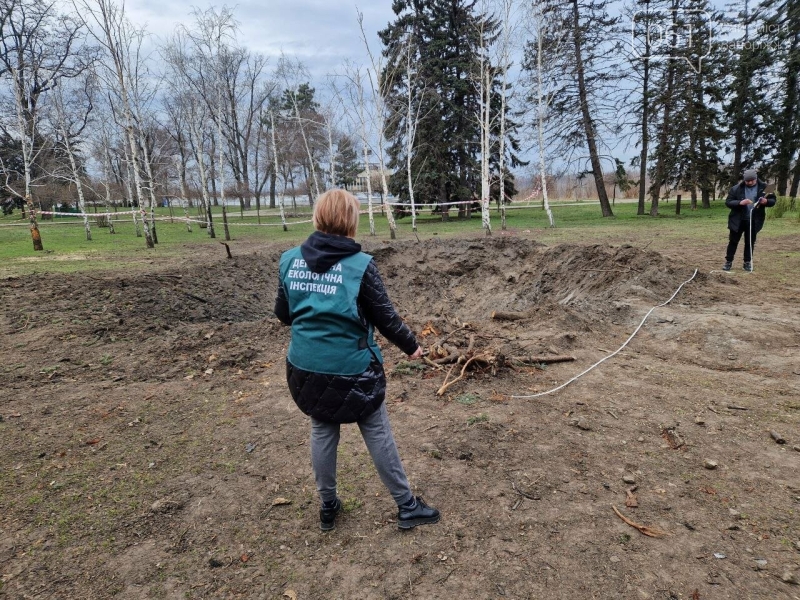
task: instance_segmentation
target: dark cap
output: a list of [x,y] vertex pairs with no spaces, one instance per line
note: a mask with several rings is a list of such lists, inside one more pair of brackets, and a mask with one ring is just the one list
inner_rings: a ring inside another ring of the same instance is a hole
[[744,171],[743,177],[744,181],[757,179],[757,171],[754,169],[749,169]]

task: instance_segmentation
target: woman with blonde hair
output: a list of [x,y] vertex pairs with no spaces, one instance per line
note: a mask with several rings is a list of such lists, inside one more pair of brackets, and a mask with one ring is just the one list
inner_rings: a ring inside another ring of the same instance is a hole
[[386,382],[381,352],[373,337],[374,328],[414,360],[423,355],[414,335],[394,309],[372,257],[362,252],[360,244],[354,242],[359,220],[360,202],[345,190],[333,189],[321,194],[315,206],[313,220],[316,231],[301,245],[283,253],[280,262],[280,278],[274,313],[292,332],[286,363],[288,387],[297,407],[311,418],[311,459],[321,503],[320,526],[324,532],[333,529],[342,504],[337,496],[336,463],[341,423],[357,423],[381,479],[398,505],[398,528],[409,529],[422,524],[437,523],[440,513],[412,494],[394,439],[384,401]]

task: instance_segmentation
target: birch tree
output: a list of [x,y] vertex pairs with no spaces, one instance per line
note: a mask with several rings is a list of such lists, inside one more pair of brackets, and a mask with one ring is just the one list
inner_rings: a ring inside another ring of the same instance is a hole
[[366,49],[370,61],[367,73],[371,94],[371,115],[376,137],[375,154],[378,158],[384,208],[390,231],[390,239],[396,239],[396,224],[393,211],[388,201],[389,191],[386,174],[387,166],[387,158],[385,154],[387,106],[384,99],[393,85],[394,74],[385,68],[382,59],[382,55],[375,55],[372,51],[367,39],[363,23],[363,13],[357,10],[357,17],[362,41]]
[[[118,6],[111,0],[73,0],[77,12],[82,18],[93,38],[103,49],[100,61],[106,72],[105,81],[116,94],[128,145],[134,192],[139,210],[145,215],[145,201],[140,171],[142,163],[139,147],[138,133],[136,128],[134,103],[138,100],[134,94],[140,69],[141,51],[144,35],[144,31],[133,26],[125,14],[124,6]],[[143,219],[144,236],[147,248],[154,248],[154,240],[147,220]]]
[[[34,0],[1,0],[0,5],[0,78],[9,79],[13,97],[16,131],[15,137],[20,140],[24,187],[21,193],[11,186],[5,186],[9,192],[22,198],[27,206],[30,228],[34,251],[43,251],[43,246],[34,207],[32,191],[40,172],[36,163],[45,150],[46,138],[39,135],[41,117],[39,108],[42,97],[56,86],[59,78],[67,79],[79,75],[85,68],[89,60],[85,47],[81,47],[80,41],[83,34],[82,24],[70,15],[59,13],[55,3],[48,4]],[[6,181],[11,180],[7,173]]]
[[536,107],[535,124],[538,154],[538,164],[543,204],[550,227],[555,227],[554,217],[549,203],[547,143],[546,138],[546,124],[548,120],[550,106],[558,90],[557,86],[549,85],[547,81],[552,81],[553,70],[557,68],[557,61],[553,59],[567,51],[566,42],[566,30],[556,25],[550,29],[547,25],[552,23],[547,14],[547,6],[540,1],[533,5],[527,16],[528,34],[534,39],[529,42],[528,57],[534,56],[534,64],[529,63],[525,65],[526,70],[533,73],[532,87],[536,90],[528,96],[534,98]]
[[[54,120],[58,133],[58,143],[69,162],[69,174],[66,178],[76,186],[79,209],[83,216],[85,235],[88,242],[92,240],[91,230],[84,193],[82,162],[79,155],[78,146],[82,140],[82,136],[90,122],[94,107],[95,85],[94,75],[88,71],[83,77],[75,81],[75,85],[67,87],[65,80],[54,89],[53,98]],[[65,100],[65,93],[69,95],[69,101]]]
[[365,89],[364,81],[367,77],[360,66],[352,64],[345,64],[345,77],[347,81],[348,98],[351,115],[356,115],[350,119],[355,122],[355,127],[359,133],[362,149],[364,169],[367,175],[366,180],[370,235],[375,235],[374,217],[372,211],[372,182],[370,162],[370,126],[373,122],[368,115],[368,101]]

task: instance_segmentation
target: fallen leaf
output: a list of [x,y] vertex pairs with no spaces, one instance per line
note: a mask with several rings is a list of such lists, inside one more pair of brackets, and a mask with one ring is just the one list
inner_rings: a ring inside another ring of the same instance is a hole
[[100,442],[101,438],[96,438],[85,441],[86,446],[87,445],[94,445]]
[[213,368],[209,368],[204,371],[204,374],[208,375],[212,375],[214,373],[214,369]]
[[424,327],[420,333],[421,337],[425,337],[431,334],[438,335],[440,334],[440,331],[436,329],[430,321],[424,326]]
[[291,600],[297,600],[298,598],[297,594],[294,590],[288,589],[284,591],[283,596],[287,597]]
[[248,562],[249,558],[250,557],[246,554],[242,554],[240,557],[241,562],[245,563]]
[[634,508],[638,507],[638,502],[635,494],[630,490],[626,490],[626,495],[627,495],[625,503],[626,507],[630,508]]
[[292,504],[292,501],[288,499],[282,497],[278,497],[273,501],[272,506],[288,505]]
[[692,600],[700,600],[700,596],[698,588],[697,590],[696,588],[692,594],[691,599]]

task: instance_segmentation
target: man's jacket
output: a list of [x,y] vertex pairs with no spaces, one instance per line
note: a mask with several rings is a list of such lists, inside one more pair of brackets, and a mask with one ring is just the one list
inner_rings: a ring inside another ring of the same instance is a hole
[[740,202],[745,199],[745,190],[746,186],[743,181],[731,188],[726,200],[726,204],[731,210],[729,214],[728,225],[728,229],[734,232],[739,231],[740,227],[747,221],[749,216],[752,221],[752,231],[757,234],[762,228],[764,224],[766,213],[765,208],[774,206],[776,203],[776,197],[774,193],[766,194],[767,202],[766,206],[756,204],[759,198],[764,197],[764,191],[768,185],[759,179],[756,184],[757,188],[756,200],[753,205],[741,205]]

